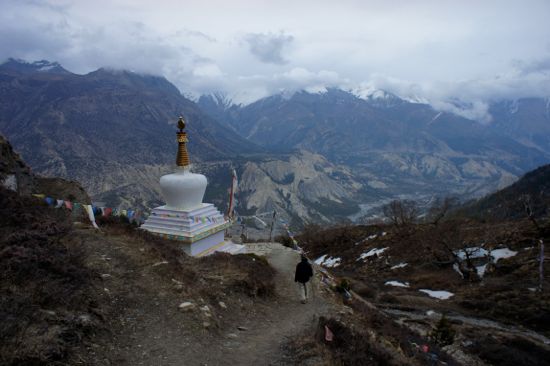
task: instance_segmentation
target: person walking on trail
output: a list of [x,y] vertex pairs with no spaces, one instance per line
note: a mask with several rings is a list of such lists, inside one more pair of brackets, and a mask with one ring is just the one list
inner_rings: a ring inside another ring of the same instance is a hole
[[313,275],[313,272],[311,264],[308,261],[306,257],[303,255],[301,257],[301,262],[298,263],[296,267],[295,277],[295,281],[299,284],[301,297],[301,301],[304,305],[307,301],[308,297],[307,284],[310,279]]

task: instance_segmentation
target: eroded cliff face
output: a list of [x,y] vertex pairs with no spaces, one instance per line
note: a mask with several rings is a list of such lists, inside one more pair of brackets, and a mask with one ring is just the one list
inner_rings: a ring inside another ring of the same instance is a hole
[[3,186],[21,194],[30,194],[32,190],[33,182],[32,174],[29,167],[25,164],[17,153],[13,149],[10,143],[4,137],[0,135],[0,180]]
[[29,195],[35,193],[39,193],[59,199],[63,199],[85,203],[91,203],[90,198],[80,183],[59,178],[49,178],[36,175],[32,171],[21,158],[13,149],[9,141],[0,135],[0,184],[5,187],[22,195]]
[[275,210],[297,221],[308,222],[331,221],[338,217],[344,216],[358,210],[353,200],[361,191],[363,185],[356,180],[348,169],[333,165],[320,155],[305,151],[301,151],[283,160],[274,159],[258,162],[247,162],[242,167],[242,173],[239,186],[240,209],[245,213],[259,212]]
[[[319,155],[304,151],[300,151],[289,155],[200,162],[193,164],[192,171],[206,175],[208,184],[204,201],[215,204],[222,212],[227,209],[232,168],[238,172],[237,212],[244,216],[268,211],[277,210],[280,216],[297,223],[333,221],[359,211],[354,199],[363,193],[364,185],[355,178],[350,170],[332,164]],[[126,166],[112,163],[97,168],[95,175],[84,174],[77,176],[95,200],[104,202],[111,207],[151,208],[164,204],[159,185],[159,178],[174,171],[174,166],[168,164],[156,165],[143,164]]]

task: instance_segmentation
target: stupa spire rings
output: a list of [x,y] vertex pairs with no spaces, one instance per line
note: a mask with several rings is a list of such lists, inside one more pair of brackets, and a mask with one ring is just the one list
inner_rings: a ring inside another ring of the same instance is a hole
[[188,153],[186,147],[186,143],[188,142],[187,133],[183,131],[186,125],[184,118],[180,116],[178,121],[177,126],[179,130],[177,133],[178,149],[176,161],[176,165],[180,167],[186,167],[190,166],[190,161]]

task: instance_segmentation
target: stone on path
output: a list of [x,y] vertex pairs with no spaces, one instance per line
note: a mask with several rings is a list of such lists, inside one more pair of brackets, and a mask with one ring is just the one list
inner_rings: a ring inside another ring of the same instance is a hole
[[183,312],[188,312],[194,309],[196,305],[190,302],[184,302],[179,305],[179,310]]

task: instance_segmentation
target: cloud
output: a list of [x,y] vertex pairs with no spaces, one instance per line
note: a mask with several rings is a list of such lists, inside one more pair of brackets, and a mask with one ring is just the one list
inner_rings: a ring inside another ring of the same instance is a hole
[[248,45],[250,52],[260,60],[265,63],[279,64],[280,65],[288,63],[283,57],[283,51],[293,42],[294,38],[293,36],[282,33],[278,34],[266,33],[268,34],[260,33],[249,33],[244,38]]
[[550,72],[550,56],[545,58],[528,61],[518,60],[513,60],[512,64],[519,72],[525,75],[533,73],[543,73]]
[[430,0],[387,2],[370,0],[360,1],[319,2],[314,0],[265,2],[235,0],[230,3],[217,0],[207,2],[188,0],[183,13],[180,0],[164,0],[160,7],[145,0],[96,0],[92,2],[68,0],[0,0],[0,61],[12,57],[31,61],[43,59],[59,62],[70,71],[83,74],[103,66],[163,75],[188,96],[220,91],[242,104],[276,93],[300,90],[321,91],[330,86],[347,89],[378,88],[412,100],[427,101],[437,108],[484,121],[490,121],[486,106],[495,100],[550,95],[550,24],[547,20],[550,4],[547,0],[533,0],[526,4],[511,0],[445,2]]

